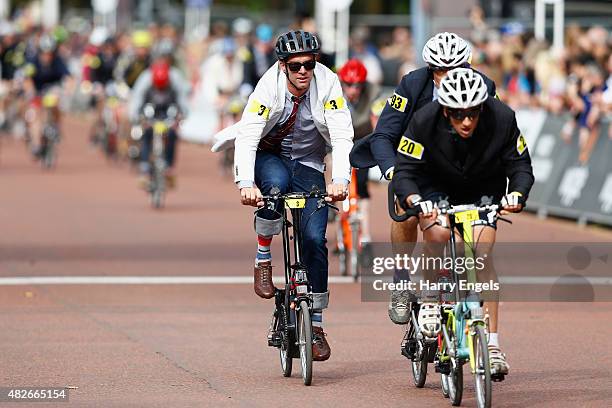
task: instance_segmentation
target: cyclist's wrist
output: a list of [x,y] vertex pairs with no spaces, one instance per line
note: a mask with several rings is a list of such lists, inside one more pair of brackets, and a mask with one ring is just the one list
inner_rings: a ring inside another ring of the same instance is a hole
[[332,179],[332,184],[338,184],[346,186],[349,184],[349,180],[342,178],[336,178]]
[[390,167],[390,168],[386,170],[384,174],[384,178],[387,180],[391,180],[393,178],[394,172],[394,167]]
[[422,201],[422,197],[418,194],[410,194],[406,199],[406,201],[409,207],[413,209],[414,205],[421,201]]
[[247,188],[251,188],[254,187],[254,182],[249,180],[242,180],[235,183],[239,189]]

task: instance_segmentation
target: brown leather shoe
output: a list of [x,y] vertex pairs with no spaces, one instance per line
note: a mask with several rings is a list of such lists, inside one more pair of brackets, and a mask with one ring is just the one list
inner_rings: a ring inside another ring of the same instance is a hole
[[254,289],[256,294],[261,297],[267,299],[274,297],[275,292],[275,288],[272,281],[272,270],[271,261],[266,261],[264,262],[259,262],[254,268]]
[[325,361],[329,359],[331,354],[331,350],[329,345],[325,337],[326,335],[324,332],[322,327],[313,326],[313,335],[314,339],[313,348],[313,361]]

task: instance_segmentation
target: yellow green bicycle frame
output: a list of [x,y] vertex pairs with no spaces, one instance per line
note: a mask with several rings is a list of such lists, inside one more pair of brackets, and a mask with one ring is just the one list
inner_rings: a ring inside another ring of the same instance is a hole
[[[462,224],[462,234],[464,245],[465,257],[474,258],[473,244],[474,240],[473,233],[473,221],[479,220],[479,214],[478,210],[467,210],[454,213],[455,222]],[[476,371],[475,353],[473,339],[473,333],[468,329],[472,324],[471,320],[465,321],[464,331],[460,338],[462,341],[467,335],[467,347],[469,354],[470,365],[472,373]],[[456,323],[455,310],[459,311],[459,307],[467,307],[463,301],[453,310],[448,312],[448,317],[447,324],[451,327],[447,327],[454,333],[456,333]],[[477,279],[475,269],[471,266],[467,271],[468,282],[475,283]],[[461,349],[463,341],[458,344]]]

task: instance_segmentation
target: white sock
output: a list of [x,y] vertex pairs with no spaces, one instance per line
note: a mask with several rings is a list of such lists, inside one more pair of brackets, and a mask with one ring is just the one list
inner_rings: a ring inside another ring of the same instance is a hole
[[322,310],[318,309],[314,309],[312,314],[311,319],[313,327],[323,327],[323,325]]
[[499,347],[499,344],[498,333],[489,333],[489,337],[488,344],[490,346],[494,346]]

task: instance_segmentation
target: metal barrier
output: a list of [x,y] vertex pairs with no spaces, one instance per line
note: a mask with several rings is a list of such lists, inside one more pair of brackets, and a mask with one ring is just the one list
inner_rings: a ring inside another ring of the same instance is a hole
[[560,136],[562,127],[571,118],[567,116],[556,116],[540,111],[517,111],[517,121],[527,140],[534,168],[535,182],[525,210],[536,212],[543,217],[550,215],[575,219],[581,224],[593,222],[612,226],[612,159],[612,141],[608,136],[609,120],[603,120],[599,130],[599,137],[586,164],[579,161],[580,150],[576,128],[570,143],[566,143]]

